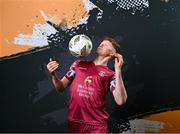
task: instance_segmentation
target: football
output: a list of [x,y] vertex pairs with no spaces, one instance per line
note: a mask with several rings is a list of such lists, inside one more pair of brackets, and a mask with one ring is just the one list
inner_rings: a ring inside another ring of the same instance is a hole
[[82,57],[86,56],[90,54],[92,49],[92,43],[91,39],[87,36],[83,34],[79,34],[74,36],[73,36],[70,41],[69,44],[69,50],[72,55],[76,57]]

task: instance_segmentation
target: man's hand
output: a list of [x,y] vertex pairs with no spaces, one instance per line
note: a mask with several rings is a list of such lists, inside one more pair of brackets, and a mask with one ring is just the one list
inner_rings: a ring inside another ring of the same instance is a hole
[[55,74],[55,70],[59,67],[59,63],[55,61],[51,61],[53,60],[50,58],[50,62],[47,64],[47,68],[50,74],[53,75]]
[[116,52],[113,56],[115,57],[115,62],[114,66],[115,70],[121,70],[123,63],[124,63],[122,55],[121,55],[117,53]]

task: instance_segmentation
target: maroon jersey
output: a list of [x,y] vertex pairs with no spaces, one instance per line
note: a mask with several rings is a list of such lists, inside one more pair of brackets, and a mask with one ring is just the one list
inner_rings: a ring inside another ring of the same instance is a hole
[[109,116],[107,112],[105,110],[105,99],[107,94],[110,89],[112,93],[115,88],[115,81],[114,72],[111,70],[106,66],[99,65],[95,65],[94,62],[90,61],[80,61],[78,60],[74,62],[65,76],[66,78],[72,82],[70,88],[70,99],[69,114],[68,119],[71,121],[78,122],[82,122],[82,123],[95,125],[100,124],[106,124]]

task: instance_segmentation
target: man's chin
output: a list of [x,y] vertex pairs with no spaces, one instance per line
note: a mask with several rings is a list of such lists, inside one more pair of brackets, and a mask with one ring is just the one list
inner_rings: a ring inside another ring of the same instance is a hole
[[96,51],[96,55],[100,56],[104,55],[100,52]]
[[99,55],[99,53],[97,49],[95,53],[97,55]]

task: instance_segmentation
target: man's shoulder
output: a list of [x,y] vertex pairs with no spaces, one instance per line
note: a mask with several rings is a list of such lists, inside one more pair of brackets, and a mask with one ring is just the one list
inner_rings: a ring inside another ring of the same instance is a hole
[[112,77],[115,73],[115,72],[107,67],[106,72]]

